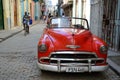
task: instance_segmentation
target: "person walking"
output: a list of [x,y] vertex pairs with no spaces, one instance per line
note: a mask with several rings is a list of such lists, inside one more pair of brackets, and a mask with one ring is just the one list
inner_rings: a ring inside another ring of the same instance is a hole
[[28,33],[29,31],[29,23],[30,17],[26,11],[25,14],[23,17],[23,26],[25,31],[26,27],[28,27]]
[[50,20],[51,16],[52,18],[51,13],[49,13],[47,19],[47,24],[49,24]]
[[25,27],[26,25],[29,26],[29,23],[30,17],[27,13],[26,11],[25,14],[23,17],[23,26],[25,31]]

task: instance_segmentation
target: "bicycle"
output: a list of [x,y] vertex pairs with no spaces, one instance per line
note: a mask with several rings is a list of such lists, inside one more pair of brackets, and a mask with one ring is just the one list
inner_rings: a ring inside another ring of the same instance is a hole
[[27,36],[25,35],[29,34],[29,26],[27,22],[25,25],[24,35]]

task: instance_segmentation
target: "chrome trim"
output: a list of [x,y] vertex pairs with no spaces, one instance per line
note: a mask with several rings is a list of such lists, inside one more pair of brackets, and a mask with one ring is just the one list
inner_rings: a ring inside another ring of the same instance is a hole
[[[49,57],[42,57],[38,60],[45,59],[49,59],[50,61],[54,60],[53,61],[55,60],[57,62],[53,63],[55,62],[47,64],[43,63],[39,63],[38,61],[38,65],[40,69],[45,70],[59,72],[65,72],[66,68],[69,67],[84,67],[86,73],[87,72],[92,72],[99,71],[103,71],[109,66],[107,65],[96,66],[96,62],[95,64],[94,61],[103,60],[105,59],[103,58],[98,58],[96,54],[93,52],[82,52],[68,51],[63,51],[59,52],[52,52],[49,56]],[[93,54],[97,57],[95,58],[91,58],[81,59],[67,58],[50,58],[50,56],[53,54]],[[72,61],[69,63],[65,63],[63,62],[62,64],[62,61]],[[73,61],[83,61],[83,63],[77,63]],[[85,60],[85,64],[84,62]],[[93,64],[92,62],[93,60]]]
[[91,54],[91,53],[96,54],[93,52],[85,52],[73,51],[61,51],[57,52],[52,52],[51,55],[52,53],[55,54],[53,53],[60,54],[66,53],[65,54],[67,53],[72,54],[81,54],[79,53]]
[[[77,65],[88,65],[91,64],[91,65],[95,65],[95,64],[91,63],[92,61],[97,61],[97,60],[104,60],[104,58],[91,58],[91,59],[69,59],[69,58],[67,58],[65,59],[65,58],[48,58],[48,57],[43,57],[39,59],[40,62],[43,63],[43,62],[41,62],[42,59],[56,60],[57,61],[57,63],[49,63],[53,65],[58,65],[60,61],[61,62],[61,61],[85,61],[85,60],[88,61],[88,63],[73,63]],[[62,65],[66,66],[66,65],[71,65],[72,63],[60,63]],[[89,62],[90,62],[90,63]],[[101,64],[102,64],[102,63]]]
[[[80,65],[83,66],[88,66],[88,64],[82,63],[61,63],[62,66],[73,66],[71,65],[80,66]],[[94,66],[96,64],[90,64]],[[57,65],[55,64],[50,64],[53,65]]]
[[[50,65],[46,64],[42,64],[38,62],[37,63],[38,67],[42,70],[50,71],[57,72],[66,72],[66,68],[69,67],[71,66],[61,66],[59,71],[58,69],[58,66]],[[84,72],[99,72],[104,71],[108,69],[108,65],[103,65],[101,66],[91,66],[91,70],[89,70],[88,66],[84,66],[83,69],[84,67]],[[82,66],[77,66],[80,67]]]
[[88,62],[89,66],[88,67],[89,72],[91,72],[91,60],[89,58]]
[[41,63],[44,63],[40,61],[43,59],[49,59],[49,57],[40,57],[42,58],[38,59]]
[[41,57],[40,60],[43,59],[49,59],[49,57]]
[[[81,65],[90,65],[88,64],[92,65],[96,65],[91,63],[92,61],[103,60],[105,59],[103,58],[97,58],[85,59],[71,59],[65,58],[67,59],[63,58],[50,58],[50,60],[63,61],[85,61],[85,60],[89,62],[87,63],[76,63],[74,64]],[[73,63],[61,63],[61,65],[71,65]],[[102,63],[101,62],[101,64],[102,64]]]
[[67,48],[74,49],[80,48],[80,46],[78,45],[66,45]]
[[63,58],[50,58],[50,60],[63,60],[74,61],[78,61],[82,60],[80,61],[85,60],[105,60],[102,58],[93,58],[89,59],[91,58],[87,59],[75,59]]
[[58,71],[59,73],[61,69],[60,64],[61,66],[60,61],[61,60],[58,60]]
[[[50,58],[50,60],[56,60],[57,62],[55,65],[54,63],[50,63],[50,64],[43,64],[38,62],[38,65],[40,69],[42,69],[42,70],[48,70],[48,71],[64,72],[62,70],[64,66],[65,69],[66,67],[80,67],[83,66],[89,69],[85,69],[86,72],[102,71],[105,70],[106,67],[107,65],[106,66],[102,66],[101,68],[100,66],[97,66],[97,67],[100,67],[101,69],[100,70],[99,69],[96,70],[96,69],[93,69],[93,67],[96,67],[96,65],[91,63],[92,62],[92,60],[96,60],[97,61],[97,60],[105,60],[103,58],[93,58],[93,59],[64,59],[64,58]],[[68,60],[68,61],[82,61],[82,60],[87,60],[88,61],[88,63],[61,63],[61,61],[65,61]],[[53,70],[49,69],[52,68]],[[43,57],[42,59],[44,59]],[[56,68],[55,70],[54,68]],[[104,67],[102,68],[102,67]],[[45,57],[46,58],[46,57]],[[47,58],[48,59],[48,58]],[[64,70],[65,71],[65,70]]]
[[61,51],[57,52],[51,52],[49,56],[49,57],[53,54],[84,54],[82,53],[87,54],[94,54],[97,58],[97,56],[95,52],[85,52],[73,51]]

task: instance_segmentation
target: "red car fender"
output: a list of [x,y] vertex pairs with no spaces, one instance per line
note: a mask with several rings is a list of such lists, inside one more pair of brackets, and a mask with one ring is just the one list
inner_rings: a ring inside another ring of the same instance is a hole
[[106,59],[107,57],[107,53],[101,53],[100,51],[100,47],[104,45],[105,46],[107,46],[107,44],[101,39],[94,35],[93,36],[93,51],[96,52],[97,55],[101,58],[102,58]]
[[53,51],[54,51],[54,47],[51,40],[50,40],[49,36],[45,34],[43,38],[42,36],[38,44],[39,47],[41,44],[45,44],[47,47],[47,51],[43,52],[40,52],[38,48],[38,58],[43,57],[48,57],[48,56],[52,50]]

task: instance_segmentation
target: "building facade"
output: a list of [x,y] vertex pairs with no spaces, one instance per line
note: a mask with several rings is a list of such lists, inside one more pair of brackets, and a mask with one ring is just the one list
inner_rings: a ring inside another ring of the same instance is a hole
[[35,0],[0,0],[0,5],[1,3],[0,8],[0,14],[4,15],[3,16],[3,18],[1,16],[0,20],[3,19],[3,20],[4,21],[0,23],[0,25],[3,25],[2,27],[0,26],[0,29],[3,29],[8,30],[13,29],[17,27],[21,27],[22,25],[22,19],[24,15],[25,11],[26,12],[30,13],[31,19],[32,17],[33,22],[39,19],[40,15],[40,5],[38,0],[33,1]]
[[73,4],[73,0],[63,0],[63,4],[60,6],[63,8],[65,16],[69,16],[72,17]]
[[106,41],[108,45],[110,50],[116,51],[120,51],[120,5],[119,7],[120,3],[120,0],[113,0],[115,1],[111,0],[91,0],[91,30],[92,32]]
[[103,6],[103,1],[101,0],[91,0],[91,10],[90,21],[91,25],[90,23],[90,28],[93,34],[97,35],[97,36],[101,37],[102,31],[102,26],[103,12],[103,8],[102,4]]
[[64,9],[65,15],[66,16],[74,17],[87,18],[89,23],[90,23],[90,0],[63,0],[63,3],[62,8]]
[[115,1],[111,0],[103,0],[103,15],[102,30],[102,38],[107,42],[110,47],[110,49],[116,51],[120,51],[120,0],[113,0]]

